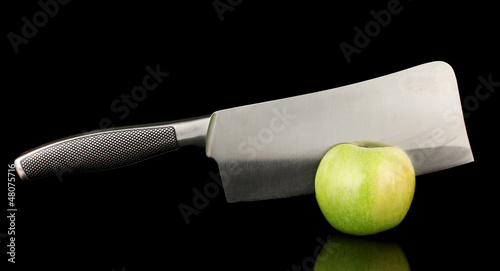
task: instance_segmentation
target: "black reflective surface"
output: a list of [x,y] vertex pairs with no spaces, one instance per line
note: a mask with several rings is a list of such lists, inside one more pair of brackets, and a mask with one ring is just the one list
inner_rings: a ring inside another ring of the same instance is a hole
[[[498,191],[497,163],[499,64],[495,6],[481,2],[440,4],[430,1],[379,1],[367,3],[326,4],[318,2],[216,1],[166,3],[150,1],[111,4],[71,1],[66,4],[40,4],[28,1],[6,8],[4,89],[7,120],[4,131],[8,165],[23,151],[55,139],[92,129],[157,122],[205,115],[219,109],[312,92],[357,82],[435,60],[444,60],[455,68],[467,130],[475,159],[475,163],[417,177],[415,197],[408,215],[398,227],[375,236],[360,238],[341,236],[323,218],[313,195],[267,201],[226,204],[219,182],[217,165],[196,148],[188,148],[121,169],[90,174],[68,175],[30,182],[16,180],[14,233],[9,235],[8,191],[4,190],[4,222],[0,232],[3,260],[9,267],[60,270],[191,270],[206,269],[229,270],[314,270],[314,266],[348,268],[395,266],[384,270],[410,270],[493,269],[496,263]],[[147,68],[170,73],[149,90],[154,78]],[[10,240],[15,237],[15,264],[7,263]],[[346,58],[346,44],[357,47]],[[329,253],[317,261],[323,250]],[[221,19],[217,11],[226,9]]]
[[[314,270],[405,270],[410,270],[409,264],[404,252],[398,244],[394,242],[385,242],[370,238],[363,238],[340,234],[331,237],[318,254],[315,261]],[[310,267],[303,261],[303,268],[307,269]]]

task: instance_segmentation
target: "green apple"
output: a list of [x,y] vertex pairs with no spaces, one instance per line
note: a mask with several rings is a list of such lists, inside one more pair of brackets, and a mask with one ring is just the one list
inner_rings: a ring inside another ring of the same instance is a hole
[[327,221],[336,229],[342,232],[354,235],[366,235],[373,234],[390,229],[398,225],[405,217],[410,207],[415,192],[415,173],[411,161],[404,151],[394,146],[378,142],[365,141],[339,144],[330,149],[321,160],[315,178],[315,193],[318,204]]
[[317,257],[314,267],[315,271],[353,270],[379,270],[383,271],[390,270],[410,270],[409,264],[404,252],[398,244],[393,242],[388,242],[371,239],[364,237],[358,237],[343,235],[337,235],[329,239],[322,249]]

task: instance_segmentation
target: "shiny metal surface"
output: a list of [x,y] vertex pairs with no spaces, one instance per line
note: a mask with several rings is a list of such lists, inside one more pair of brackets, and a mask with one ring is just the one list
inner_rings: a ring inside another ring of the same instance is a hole
[[444,62],[431,62],[392,74],[358,83],[320,92],[219,111],[212,115],[207,137],[206,150],[207,156],[214,158],[218,163],[226,197],[228,202],[261,200],[313,193],[316,168],[324,154],[333,146],[339,143],[364,140],[379,141],[398,146],[407,152],[413,162],[417,175],[445,169],[473,161],[462,113],[457,84],[452,68]]
[[208,127],[210,120],[210,116],[201,117],[169,123],[175,128],[176,134],[177,142],[180,147],[191,145],[195,145],[201,147],[205,147],[206,137]]

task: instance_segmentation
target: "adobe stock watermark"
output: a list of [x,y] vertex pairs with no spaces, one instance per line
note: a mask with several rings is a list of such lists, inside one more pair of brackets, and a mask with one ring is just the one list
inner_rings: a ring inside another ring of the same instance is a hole
[[474,90],[474,94],[469,95],[462,100],[462,112],[458,106],[454,108],[446,110],[441,117],[447,125],[450,130],[443,129],[445,127],[437,127],[430,131],[425,138],[415,138],[415,145],[419,148],[410,152],[412,159],[415,168],[421,167],[424,168],[429,164],[440,162],[432,159],[439,151],[451,156],[455,155],[460,155],[460,150],[456,149],[457,153],[453,152],[447,154],[444,150],[440,150],[437,146],[451,145],[449,144],[454,141],[456,136],[449,131],[455,131],[461,127],[462,127],[462,113],[465,120],[470,117],[472,113],[478,109],[481,102],[487,100],[494,93],[496,89],[500,87],[500,81],[494,81],[493,79],[492,72],[485,77],[481,75],[477,77],[479,82]]
[[196,187],[192,189],[193,195],[191,201],[191,205],[183,202],[178,205],[179,212],[180,212],[187,226],[191,223],[191,217],[194,215],[199,215],[201,211],[207,208],[211,200],[219,196],[221,189],[223,189],[222,179],[214,171],[210,171],[209,176],[213,179],[209,182],[207,182],[201,190]]
[[465,110],[464,111],[464,118],[469,118],[472,112],[476,111],[479,107],[481,102],[486,100],[490,98],[491,96],[500,85],[500,81],[494,81],[492,73],[490,73],[486,78],[481,75],[480,74],[477,78],[479,82],[476,87],[473,95],[469,95],[462,100],[462,106]]
[[[186,225],[190,224],[192,215],[199,215],[202,210],[206,209],[212,199],[216,198],[220,194],[221,190],[231,182],[231,179],[241,174],[243,170],[238,161],[234,161],[231,165],[227,167],[227,171],[220,170],[218,175],[212,171],[209,174],[211,181],[205,184],[202,189],[196,188],[192,188],[193,196],[189,204],[183,202],[178,205],[179,211],[185,221]],[[269,120],[266,126],[260,129],[253,135],[248,136],[248,138],[239,143],[236,152],[250,160],[254,159],[260,151],[264,150],[267,145],[274,141],[276,134],[283,132],[286,128],[297,115],[289,113],[286,107],[279,109],[276,107],[271,110],[273,115]]]
[[382,9],[378,11],[372,10],[369,12],[373,20],[368,21],[363,28],[356,26],[354,28],[354,35],[353,39],[352,44],[342,41],[339,46],[348,64],[352,63],[352,54],[360,54],[362,49],[366,48],[371,42],[373,38],[377,37],[381,33],[382,29],[387,27],[391,22],[394,15],[398,15],[402,12],[404,8],[399,0],[389,0],[386,9]]
[[[110,109],[114,114],[116,119],[123,121],[129,116],[132,110],[137,108],[141,102],[144,102],[148,96],[148,93],[156,89],[170,73],[160,70],[160,65],[159,63],[154,66],[154,68],[148,65],[145,68],[146,73],[143,77],[141,83],[130,89],[130,91],[124,92],[117,98],[111,102]],[[60,183],[63,181],[63,175],[73,172],[75,168],[82,164],[85,159],[81,159],[77,157],[70,156],[65,164],[55,163],[57,164],[52,164],[52,168]],[[115,126],[112,118],[108,117],[103,117],[98,124],[98,129],[103,129],[110,128]],[[88,132],[83,128],[82,133]]]
[[37,35],[40,29],[46,26],[50,19],[55,17],[59,13],[61,5],[65,5],[71,1],[69,0],[41,0],[37,2],[41,10],[36,11],[29,19],[25,15],[20,19],[23,23],[19,33],[10,32],[7,34],[7,38],[9,41],[16,55],[20,51],[19,47],[23,44],[26,44]]
[[285,106],[280,110],[277,108],[273,108],[272,111],[274,116],[269,120],[268,126],[261,129],[254,135],[250,136],[239,144],[237,149],[238,153],[248,156],[248,159],[254,159],[259,151],[263,150],[267,144],[269,144],[274,141],[275,135],[283,131],[291,123],[289,122],[297,116],[288,112]]
[[[161,71],[159,63],[154,66],[154,68],[149,65],[145,67],[146,74],[143,76],[141,84],[135,86],[128,91],[120,94],[120,96],[111,102],[110,107],[111,112],[121,121],[125,120],[130,114],[132,109],[136,109],[139,105],[147,99],[149,93],[157,88],[170,73],[169,72]],[[99,122],[99,129],[106,129],[114,126],[112,118],[104,117]],[[81,131],[86,133],[86,130]]]
[[236,7],[240,5],[243,1],[244,0],[214,0],[212,3],[213,6],[221,22],[223,22],[225,18],[224,15],[227,12],[233,12]]

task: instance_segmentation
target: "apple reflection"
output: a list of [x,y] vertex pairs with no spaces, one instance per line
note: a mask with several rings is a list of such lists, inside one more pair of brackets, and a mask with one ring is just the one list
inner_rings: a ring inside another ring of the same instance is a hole
[[371,238],[350,236],[349,235],[339,234],[329,239],[320,252],[316,260],[314,268],[315,271],[350,270],[411,270],[408,261],[401,247],[396,242],[386,242],[375,240]]

